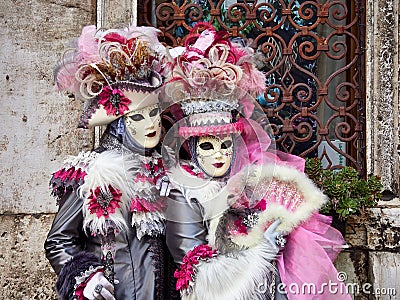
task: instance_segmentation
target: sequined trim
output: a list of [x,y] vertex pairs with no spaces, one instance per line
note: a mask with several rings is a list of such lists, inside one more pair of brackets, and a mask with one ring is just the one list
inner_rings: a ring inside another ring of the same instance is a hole
[[103,135],[100,147],[104,149],[101,150],[114,150],[118,152],[119,152],[122,150],[122,146],[123,147],[121,142],[119,142],[117,138],[107,133]]
[[227,135],[233,133],[239,133],[243,131],[244,127],[243,123],[239,122],[234,122],[236,123],[232,123],[223,125],[207,126],[185,127],[184,126],[180,127],[179,131],[179,135],[186,138],[193,136],[217,135]]
[[195,101],[189,102],[182,102],[181,106],[183,111],[186,115],[190,115],[195,114],[207,112],[229,112],[238,107],[238,103],[228,103],[221,101],[217,101],[219,100],[214,101],[207,99],[195,99]]
[[87,106],[80,117],[78,124],[78,128],[80,128],[87,129],[88,127],[89,121],[91,118],[94,112],[99,108],[98,99],[96,96],[94,99],[88,100],[88,104]]
[[75,278],[75,282],[76,282],[74,286],[74,290],[76,290],[78,286],[85,282],[91,275],[99,271],[101,271],[105,268],[103,266],[99,266],[94,268],[93,266],[90,266],[89,269],[84,272],[81,273],[80,276],[76,276]]

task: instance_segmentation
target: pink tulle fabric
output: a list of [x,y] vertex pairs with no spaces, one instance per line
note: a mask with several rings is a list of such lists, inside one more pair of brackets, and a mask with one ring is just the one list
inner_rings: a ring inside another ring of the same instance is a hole
[[353,299],[347,293],[345,284],[338,279],[338,272],[333,264],[334,259],[336,258],[345,243],[340,232],[330,226],[332,218],[316,213],[305,222],[292,231],[287,238],[287,243],[283,251],[277,261],[281,280],[284,285],[289,300],[307,300],[311,299],[326,300],[348,300]]
[[305,161],[303,158],[274,149],[271,146],[271,140],[266,131],[255,121],[251,119],[246,119],[242,118],[237,121],[243,124],[243,130],[241,136],[241,141],[239,138],[236,150],[236,155],[234,165],[232,169],[232,174],[235,174],[248,164],[271,164],[284,165],[293,167],[302,172],[304,172]]
[[[311,299],[326,300],[351,300],[350,296],[346,293],[345,284],[337,279],[338,273],[333,263],[345,243],[341,233],[331,226],[331,217],[315,213],[305,222],[292,231],[288,237],[288,241],[282,253],[278,259],[278,267],[282,283],[286,286],[289,300],[307,300]],[[270,138],[267,133],[258,122],[248,118],[239,120],[243,125],[243,131],[236,149],[236,161],[231,173],[234,174],[250,163],[257,164],[273,164],[293,167],[304,173],[305,160],[299,157],[273,149]],[[251,112],[254,107],[249,101],[243,106],[246,114]],[[308,286],[315,287],[315,291],[308,292]],[[302,286],[306,292],[302,294]]]

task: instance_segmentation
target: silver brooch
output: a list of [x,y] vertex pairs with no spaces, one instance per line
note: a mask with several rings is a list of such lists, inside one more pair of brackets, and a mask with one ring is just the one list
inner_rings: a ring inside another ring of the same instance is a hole
[[258,213],[254,212],[250,214],[245,218],[243,219],[242,223],[247,227],[251,228],[255,226],[258,223],[259,217]]

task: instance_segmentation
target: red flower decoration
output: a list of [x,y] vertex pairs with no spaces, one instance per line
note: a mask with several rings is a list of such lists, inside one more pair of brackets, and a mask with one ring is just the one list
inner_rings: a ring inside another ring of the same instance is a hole
[[119,115],[123,115],[125,111],[129,110],[129,107],[128,107],[131,102],[131,100],[125,97],[125,95],[118,89],[113,89],[109,86],[105,86],[99,96],[99,98],[98,103],[103,105],[106,111],[107,115],[108,115],[112,114],[117,116]]
[[237,233],[242,234],[248,234],[248,232],[247,227],[243,224],[243,220],[240,216],[234,223],[234,225],[235,225],[237,229],[236,230]]
[[91,194],[88,198],[89,200],[88,207],[91,214],[96,214],[99,219],[102,215],[103,217],[108,218],[110,214],[115,213],[115,209],[120,207],[121,198],[122,194],[118,189],[114,189],[110,184],[109,189],[107,193],[101,191],[100,187],[97,187],[94,192],[91,189]]
[[174,276],[177,280],[176,286],[176,290],[180,290],[188,288],[190,281],[194,281],[194,270],[193,265],[199,264],[199,260],[205,260],[213,257],[218,253],[214,250],[208,245],[197,245],[194,249],[190,251],[184,256],[180,270],[176,270],[174,273]]
[[187,172],[192,175],[200,178],[204,178],[204,173],[200,172],[198,173],[194,172],[194,171],[190,166],[186,165],[182,165],[181,167]]
[[110,42],[116,42],[121,44],[125,44],[126,43],[126,39],[125,37],[120,35],[117,33],[112,32],[108,34],[107,33],[104,37],[104,40]]
[[261,211],[265,211],[266,210],[266,206],[267,204],[265,199],[263,199],[259,201],[254,207],[256,209]]

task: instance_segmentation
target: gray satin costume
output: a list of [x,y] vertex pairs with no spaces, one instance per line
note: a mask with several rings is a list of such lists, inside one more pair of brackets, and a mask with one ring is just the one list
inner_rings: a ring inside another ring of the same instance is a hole
[[[116,235],[116,250],[114,262],[115,278],[120,282],[115,285],[115,299],[120,300],[128,300],[177,299],[173,278],[174,265],[166,248],[164,236],[154,237],[146,235],[139,240],[136,235],[136,228],[129,225],[127,230]],[[99,237],[86,235],[83,230],[83,224],[84,218],[82,210],[83,201],[76,195],[76,188],[68,187],[66,193],[59,199],[59,209],[45,243],[46,256],[58,276],[57,289],[60,295],[60,290],[68,290],[63,299],[71,298],[71,291],[73,291],[73,279],[79,271],[85,270],[88,264],[85,252],[99,258],[101,254],[101,242]],[[98,151],[121,149],[122,145],[115,136],[107,133]],[[74,260],[78,260],[75,265],[66,270],[64,268],[67,262],[71,264]],[[125,214],[126,223],[131,224],[130,211]],[[94,267],[102,263],[95,261]],[[83,254],[83,258],[74,259]]]
[[[177,264],[181,264],[183,258],[188,251],[193,249],[195,246],[208,243],[207,235],[209,234],[209,221],[204,221],[204,209],[201,203],[196,199],[191,199],[187,201],[180,190],[176,189],[172,189],[169,195],[167,214],[166,232],[167,244],[174,259]],[[275,294],[272,298],[268,292],[260,294],[258,294],[256,299],[268,300],[272,299],[277,300],[287,300],[287,296],[278,292],[277,286],[280,282],[279,274],[277,273],[275,281]],[[232,253],[227,255],[230,256],[241,255]],[[211,287],[201,287],[205,289],[212,289],[212,285]],[[217,299],[220,300],[230,300],[228,299]],[[247,267],[251,269],[251,264]],[[245,298],[244,300],[254,300]]]
[[[115,295],[116,299],[157,299],[155,295],[156,281],[154,264],[163,262],[155,262],[152,257],[154,255],[149,248],[153,247],[153,251],[161,246],[161,240],[146,236],[140,241],[136,238],[135,228],[129,228],[128,232],[123,232],[116,237],[117,251],[115,258],[115,271],[120,282],[115,287]],[[100,247],[100,241],[98,237],[86,237],[81,229],[83,220],[82,211],[82,201],[78,201],[78,199],[74,192],[70,192],[61,202],[59,211],[53,223],[51,230],[48,235],[45,246],[46,251],[46,255],[50,262],[56,273],[59,274],[65,263],[73,256],[82,251],[94,252],[99,258],[101,254]]]

